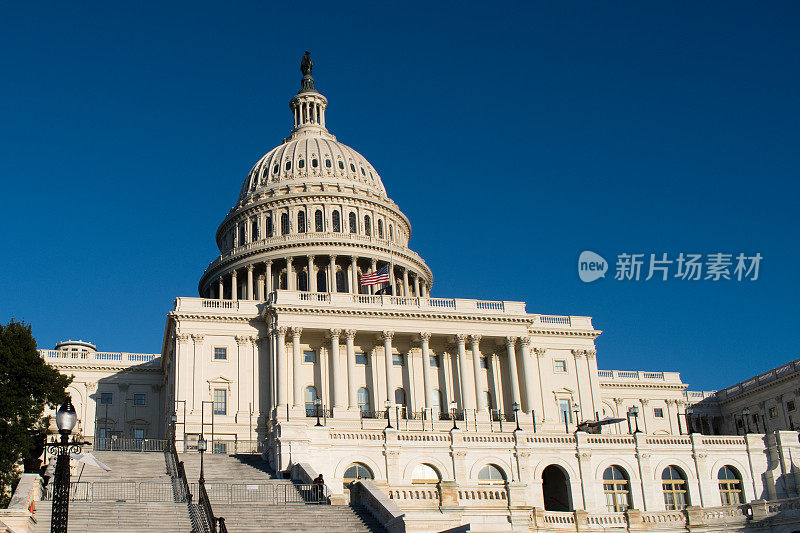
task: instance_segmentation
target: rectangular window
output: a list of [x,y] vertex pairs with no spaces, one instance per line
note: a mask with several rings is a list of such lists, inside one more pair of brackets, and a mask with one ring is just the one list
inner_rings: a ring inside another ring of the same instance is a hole
[[434,355],[430,355],[430,366],[436,368],[437,368],[441,365],[439,365],[439,360],[438,356]]
[[357,365],[367,365],[368,359],[367,360],[367,355],[364,353],[356,353],[355,356],[355,361]]
[[227,348],[225,347],[215,347],[214,350],[214,359],[217,360],[226,360],[227,358]]
[[564,422],[565,418],[570,423],[572,423],[572,416],[570,400],[566,399],[558,399],[558,407],[560,415],[560,422]]
[[134,394],[134,405],[146,405],[146,395],[144,394],[136,393],[138,394]]
[[212,453],[217,454],[227,454],[227,443],[225,442],[214,442],[213,445],[212,449]]
[[308,350],[303,352],[303,361],[306,363],[315,363],[316,361],[316,352],[312,350]]
[[787,405],[787,410],[790,411],[794,411],[795,409],[795,402],[793,401],[788,401],[786,405]]
[[102,392],[100,398],[100,404],[103,405],[109,405],[113,403],[113,393],[109,392]]
[[395,366],[403,366],[403,358],[402,354],[397,353],[399,354],[392,354],[392,364]]
[[144,429],[134,429],[134,439],[144,439]]
[[776,418],[777,416],[777,408],[775,407],[770,407],[768,412],[769,414],[769,418],[772,419]]
[[227,407],[226,403],[227,397],[226,395],[227,393],[226,389],[214,389],[213,402],[213,411],[214,415],[227,415]]
[[554,368],[555,372],[567,372],[566,360],[555,360],[554,363]]
[[664,417],[662,408],[654,408],[654,416],[657,418],[662,418]]

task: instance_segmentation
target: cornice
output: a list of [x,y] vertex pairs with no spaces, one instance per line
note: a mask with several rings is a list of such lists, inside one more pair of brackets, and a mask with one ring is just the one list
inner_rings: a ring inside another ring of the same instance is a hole
[[602,330],[572,330],[550,329],[529,329],[529,333],[532,335],[551,336],[561,336],[580,337],[597,338],[602,332]]
[[753,388],[736,394],[736,395],[726,397],[724,400],[720,400],[718,395],[714,394],[720,404],[726,404],[740,400],[762,392],[766,389],[782,384],[797,378],[800,376],[800,372],[793,372]]
[[602,388],[615,389],[651,389],[684,391],[688,388],[688,384],[666,384],[634,382],[615,382],[613,383],[601,381],[600,384],[601,390]]

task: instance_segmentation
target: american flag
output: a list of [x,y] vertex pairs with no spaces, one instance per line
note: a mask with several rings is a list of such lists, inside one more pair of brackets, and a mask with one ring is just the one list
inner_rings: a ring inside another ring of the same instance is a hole
[[374,285],[382,283],[388,283],[390,280],[388,270],[388,264],[377,271],[372,273],[364,274],[361,277],[361,286],[365,286]]

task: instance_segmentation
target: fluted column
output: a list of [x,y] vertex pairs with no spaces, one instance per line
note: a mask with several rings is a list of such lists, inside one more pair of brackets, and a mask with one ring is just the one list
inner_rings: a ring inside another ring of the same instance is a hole
[[535,401],[535,392],[532,386],[532,362],[530,358],[530,337],[520,337],[521,357],[520,382],[521,380],[526,394],[526,403],[524,407],[521,407],[525,413],[529,413],[534,407]]
[[356,257],[351,255],[351,259],[349,267],[349,277],[350,281],[349,286],[349,292],[352,294],[358,294],[358,281],[356,271]]
[[456,335],[458,350],[459,374],[461,399],[462,403],[462,409],[472,409],[474,408],[472,400],[473,397],[467,390],[466,355],[465,344],[467,335],[462,334]]
[[430,372],[431,374],[430,367],[429,342],[431,335],[429,332],[423,332],[419,334],[422,356],[423,381],[424,389],[425,408],[431,408],[433,405],[433,395]]
[[256,299],[262,301],[266,300],[265,278],[264,274],[259,274],[257,281],[257,295]]
[[298,327],[291,327],[292,341],[293,367],[293,374],[292,378],[293,384],[293,407],[302,407],[304,403],[303,390],[303,382],[301,379],[301,371],[302,353],[300,343],[300,339],[302,328]]
[[282,406],[287,405],[287,393],[288,381],[286,349],[286,339],[287,327],[278,327],[275,333],[277,348],[277,382],[276,386],[277,396],[277,402],[278,406]]
[[[377,261],[376,259],[372,259],[371,263],[372,269],[372,273],[375,273],[377,269]],[[369,288],[369,293],[371,294],[375,294],[376,290],[376,285],[370,285]]]
[[293,259],[291,256],[286,258],[287,266],[287,286],[286,284],[288,290],[295,290],[296,284],[296,279],[293,272]]
[[265,262],[265,285],[266,295],[273,291],[272,266],[272,262],[273,261],[269,260]]
[[337,292],[336,281],[336,255],[330,255],[329,260],[329,271],[330,271],[327,288],[327,292],[332,293]]
[[233,269],[231,279],[232,297],[231,299],[235,301],[238,300],[238,288],[237,271]]
[[316,270],[316,266],[314,262],[314,255],[308,255],[308,288],[310,292],[314,293],[318,292]]
[[386,398],[393,407],[395,403],[394,392],[395,389],[393,373],[392,350],[392,339],[395,332],[389,331],[384,331],[382,335],[384,342],[385,365],[386,377],[386,383],[387,389]]
[[247,266],[247,300],[253,300],[254,296],[253,292],[254,290],[253,275],[254,266],[251,264]]
[[354,409],[358,408],[357,391],[355,381],[355,362],[354,339],[357,330],[345,330],[346,340],[347,374],[347,385],[348,407],[350,409]]
[[224,289],[223,278],[221,275],[218,279],[218,299],[223,299],[224,293]]
[[518,404],[521,404],[516,361],[515,346],[517,338],[508,336],[506,339],[509,369],[509,380],[511,385],[512,395],[512,401]]
[[410,290],[408,276],[408,270],[404,268],[403,271],[403,296],[408,298]]
[[414,296],[419,297],[420,295],[420,289],[419,278],[416,274],[414,277]]
[[476,405],[479,412],[485,412],[486,408],[484,395],[482,394],[480,377],[481,373],[479,344],[481,336],[479,335],[470,335],[472,354],[472,358],[474,378],[474,390],[476,401]]
[[341,330],[337,329],[330,329],[330,336],[331,340],[330,349],[331,375],[331,387],[333,390],[332,399],[334,408],[340,408],[344,406],[345,400],[345,389],[341,374],[340,363],[339,359],[340,351],[339,343]]

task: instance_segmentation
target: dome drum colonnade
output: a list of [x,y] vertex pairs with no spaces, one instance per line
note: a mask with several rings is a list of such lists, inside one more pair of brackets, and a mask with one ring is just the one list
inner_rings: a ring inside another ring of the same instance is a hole
[[339,142],[325,127],[326,98],[315,90],[313,79],[309,73],[303,76],[300,92],[289,101],[295,123],[290,136],[253,166],[243,186],[237,203],[219,227],[216,240],[221,254],[206,270],[199,283],[199,294],[205,298],[266,300],[269,293],[276,289],[374,294],[377,286],[359,287],[360,275],[390,265],[391,295],[427,297],[433,280],[432,272],[418,255],[407,247],[411,231],[409,221],[387,195],[378,173],[366,159],[353,149]]

